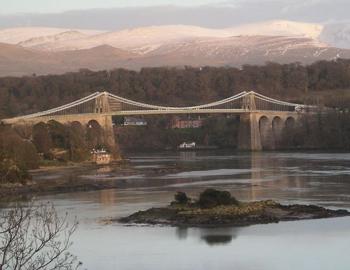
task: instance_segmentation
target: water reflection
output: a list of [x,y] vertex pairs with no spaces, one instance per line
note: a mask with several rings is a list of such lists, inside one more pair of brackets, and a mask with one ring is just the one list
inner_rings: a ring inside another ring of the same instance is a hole
[[101,166],[103,167],[98,167],[97,172],[98,174],[102,174],[109,173],[113,171],[113,168],[110,166]]
[[179,156],[181,161],[192,161],[196,160],[197,154],[196,156],[196,152],[192,151],[181,151],[180,153],[179,151]]
[[184,227],[177,227],[175,231],[176,233],[177,238],[181,240],[183,240],[187,239],[188,233],[188,228]]
[[[269,193],[273,190],[280,192],[284,190],[288,190],[292,188],[296,190],[301,190],[305,187],[306,183],[302,181],[298,174],[290,174],[289,169],[296,162],[293,160],[284,159],[279,157],[278,153],[272,153],[274,152],[268,154],[260,152],[253,152],[250,156],[251,180],[251,186],[249,200],[257,200],[263,198],[267,198]],[[269,181],[264,181],[266,179]],[[287,172],[286,174],[285,169]]]
[[191,233],[192,230],[197,231],[199,232],[199,236],[198,236],[200,240],[210,246],[222,245],[226,245],[230,243],[233,239],[237,238],[238,233],[240,228],[236,227],[211,228],[201,228],[191,229],[184,227],[177,227],[175,231],[176,235],[179,240],[186,240],[188,237],[193,235],[193,232]]
[[234,239],[236,239],[238,234],[239,228],[217,228],[213,229],[201,229],[200,234],[201,234],[201,238],[204,242],[210,246],[222,245],[226,245],[230,243]]
[[100,197],[99,201],[102,205],[107,206],[111,206],[115,204],[116,200],[116,195],[113,189],[108,189],[110,190],[103,190],[99,192]]
[[215,235],[205,235],[201,237],[209,246],[220,245],[224,245],[230,243],[232,240],[232,235],[219,235],[213,234]]
[[175,192],[181,190],[194,197],[205,188],[212,187],[227,190],[241,200],[273,199],[285,203],[312,203],[337,208],[350,208],[350,154],[294,153],[269,152],[265,153],[231,153],[183,152],[170,153],[145,154],[132,157],[130,166],[123,169],[111,164],[111,169],[87,167],[37,173],[33,176],[42,180],[63,178],[72,181],[82,176],[92,180],[116,179],[118,185],[117,189],[109,190],[51,195],[38,199],[44,201],[51,200],[64,213],[68,210],[72,216],[78,215],[80,223],[79,229],[74,237],[73,253],[84,262],[84,268],[111,270],[117,269],[139,270],[178,270],[214,269],[231,270],[233,265],[236,269],[249,270],[257,269],[262,270],[280,269],[287,270],[327,270],[331,269],[344,270],[349,269],[350,260],[347,254],[350,247],[350,218],[327,219],[252,226],[240,228],[218,228],[214,229],[161,227],[153,226],[124,226],[120,224],[101,225],[100,221],[106,218],[126,216],[134,212],[152,207],[164,206],[171,201]]
[[[102,167],[78,167],[47,172],[38,172],[34,174],[35,179],[49,180],[61,179],[74,182],[77,177],[89,181],[103,180],[116,181],[117,190],[133,190],[139,192],[159,192],[162,196],[154,195],[167,203],[172,199],[174,193],[180,190],[186,192],[192,196],[196,196],[206,188],[217,188],[227,190],[240,200],[250,200],[275,199],[281,202],[299,202],[318,203],[324,205],[341,205],[350,206],[350,185],[348,172],[350,171],[350,154],[343,153],[330,155],[329,153],[296,153],[262,152],[229,154],[225,153],[191,152],[177,152],[162,154],[157,153],[141,155],[130,157],[131,161],[129,166],[120,167],[113,165]],[[100,195],[100,203],[112,205],[117,202],[112,198],[117,194],[108,193]]]

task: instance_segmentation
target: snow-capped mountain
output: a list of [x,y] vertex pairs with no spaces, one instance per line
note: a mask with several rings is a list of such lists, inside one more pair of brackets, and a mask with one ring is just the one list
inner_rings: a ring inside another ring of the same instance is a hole
[[153,59],[153,63],[161,66],[162,63],[167,63],[171,65],[182,65],[201,66],[205,65],[226,66],[240,66],[246,64],[263,64],[267,62],[291,63],[292,62],[311,63],[322,59],[331,60],[341,57],[348,58],[350,55],[350,50],[343,50],[330,47],[325,44],[309,38],[272,36],[233,36],[235,37],[221,38],[199,39],[164,45],[148,54],[148,59]]
[[[44,37],[52,37],[56,35],[59,35],[63,33],[72,31],[72,29],[55,28],[43,27],[18,27],[14,28],[0,29],[0,43],[15,44],[38,38],[42,38],[42,42],[45,42]],[[87,30],[73,29],[76,31],[86,35],[95,35],[104,31],[92,30]]]
[[250,24],[241,25],[230,29],[237,35],[255,35],[278,36],[306,37],[308,38],[318,39],[323,30],[324,26],[320,24],[299,22],[279,20],[274,20],[272,21],[268,21]]
[[[211,29],[194,26],[178,25],[154,26],[123,30],[121,31],[100,33],[94,34],[94,31],[77,31],[61,29],[61,32],[57,29],[49,29],[43,32],[42,36],[36,36],[32,38],[28,38],[30,32],[29,28],[23,37],[27,37],[27,39],[22,38],[21,42],[7,42],[1,39],[2,34],[0,31],[0,42],[4,42],[14,44],[18,44],[25,47],[46,51],[62,51],[88,49],[103,45],[108,45],[117,48],[136,51],[134,52],[147,53],[165,44],[189,40],[199,38],[224,38],[243,35],[253,36],[257,35],[278,36],[307,37],[317,39],[322,31],[323,25],[285,21],[269,21],[267,22],[257,23],[222,29]],[[36,33],[35,28],[32,33]]]
[[93,30],[69,29],[37,27],[32,27],[12,28],[0,30],[0,43],[17,44],[24,47],[47,51],[62,51],[88,49],[103,45],[108,45],[117,48],[132,50],[143,53],[147,53],[165,44],[189,40],[199,38],[225,38],[233,36],[254,36],[258,35],[267,36],[282,36],[308,38],[327,43],[331,46],[335,47],[350,48],[350,24],[331,24],[323,25],[319,24],[278,20],[241,25],[229,28],[219,29],[212,29],[195,26],[181,25],[171,25],[143,27],[112,32],[108,32]]
[[54,43],[54,44],[58,42],[72,40],[80,39],[88,37],[88,35],[75,30],[68,30],[70,31],[61,32],[57,34],[45,36],[35,37],[32,38],[18,43],[17,44],[23,47],[33,48],[42,46],[42,44],[50,43]]
[[62,51],[88,49],[103,45],[108,45],[113,47],[131,50],[135,50],[139,52],[146,53],[166,43],[176,42],[199,37],[227,37],[233,35],[232,31],[225,29],[209,29],[193,26],[171,25],[169,26],[155,26],[138,28],[119,31],[102,33],[95,35],[86,35],[71,39],[64,39],[58,40],[57,36],[62,34],[62,33],[51,36],[51,40],[47,38],[40,43],[33,44],[22,42],[22,46],[45,51]]
[[325,25],[285,21],[269,21],[220,29],[210,29],[196,26],[174,25],[144,27],[112,32],[105,32],[90,30],[47,28],[16,28],[0,30],[0,65],[0,75],[13,75],[59,73],[86,68],[97,70],[121,67],[136,69],[147,66],[179,66],[190,65],[194,66],[211,65],[218,66],[222,65],[239,66],[246,64],[263,64],[268,61],[283,63],[297,62],[310,63],[320,60],[330,60],[340,58],[350,58],[350,50],[337,48],[350,48],[350,28],[346,25]]
[[280,36],[233,36],[235,37],[222,38],[199,39],[164,45],[153,51],[151,55],[156,55],[175,54],[183,56],[192,56],[215,57],[224,60],[233,57],[243,57],[253,52],[255,54],[260,51],[261,56],[269,56],[274,55],[283,56],[290,51],[298,49],[328,49],[327,45],[309,38],[282,37]]

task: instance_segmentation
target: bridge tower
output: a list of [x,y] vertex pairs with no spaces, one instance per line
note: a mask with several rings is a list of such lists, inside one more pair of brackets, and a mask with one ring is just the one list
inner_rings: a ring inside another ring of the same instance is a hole
[[46,122],[53,120],[63,123],[63,124],[77,121],[84,125],[93,120],[97,121],[104,131],[104,143],[107,148],[112,151],[117,148],[114,136],[112,118],[113,115],[127,116],[128,115],[152,115],[175,114],[206,114],[215,113],[240,115],[240,123],[238,139],[238,148],[242,150],[257,151],[265,149],[272,150],[280,146],[282,138],[282,133],[287,126],[293,126],[295,121],[299,118],[301,114],[314,112],[317,107],[294,103],[286,102],[271,98],[252,91],[248,92],[244,91],[234,96],[221,100],[202,105],[186,107],[178,107],[160,106],[138,102],[117,96],[107,92],[97,92],[68,104],[41,112],[31,114],[2,120],[0,122],[5,124],[14,125],[26,124],[31,125],[41,122]]
[[243,150],[258,151],[262,150],[261,138],[259,128],[259,121],[258,114],[256,108],[255,96],[252,91],[250,94],[243,97],[242,104],[242,109],[246,111],[240,115],[240,122],[238,140],[238,149]]
[[103,92],[101,96],[98,96],[95,100],[94,109],[94,113],[110,113],[110,109],[108,97],[108,93],[107,92]]
[[107,92],[103,92],[103,94],[95,99],[94,108],[94,113],[97,114],[94,118],[104,130],[104,141],[106,145],[106,146],[112,153],[116,153],[117,151],[117,147],[114,134],[112,118],[109,101],[108,98],[108,94]]

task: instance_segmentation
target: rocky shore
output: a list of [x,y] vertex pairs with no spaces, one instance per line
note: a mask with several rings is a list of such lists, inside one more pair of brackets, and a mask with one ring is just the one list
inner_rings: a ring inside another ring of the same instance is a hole
[[[124,188],[128,185],[126,180],[119,179],[115,177],[98,178],[90,177],[88,178],[78,177],[87,171],[96,170],[100,170],[104,173],[104,170],[116,170],[121,177],[127,177],[135,173],[134,169],[129,165],[128,160],[117,162],[115,162],[109,166],[100,166],[90,163],[73,163],[66,166],[52,166],[30,171],[32,178],[24,183],[0,183],[0,203],[3,202],[32,199],[30,198],[42,195],[87,191]],[[160,173],[174,173],[178,172],[178,168],[175,166],[170,166],[167,168],[152,168],[148,170],[148,176],[157,175]],[[50,177],[55,174],[62,175],[58,177]]]
[[[221,191],[211,190],[207,190],[202,193],[197,201],[189,200],[187,202],[176,200],[168,206],[160,208],[152,208],[144,211],[140,211],[128,216],[114,221],[130,224],[152,224],[188,227],[205,227],[228,226],[244,226],[257,224],[276,223],[282,221],[288,221],[325,218],[349,216],[350,214],[347,210],[332,210],[313,205],[283,205],[271,200],[252,202],[239,202],[229,195],[231,200],[220,200],[220,195],[206,200],[209,204],[205,205],[205,196],[209,196]],[[229,193],[225,192],[227,198]],[[219,201],[215,202],[216,201],[219,197]]]

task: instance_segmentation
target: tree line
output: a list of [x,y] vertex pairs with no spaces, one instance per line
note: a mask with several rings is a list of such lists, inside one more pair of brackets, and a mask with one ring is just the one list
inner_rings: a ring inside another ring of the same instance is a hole
[[134,71],[122,69],[116,69],[109,71],[99,71],[95,72],[86,70],[58,75],[15,77],[6,77],[0,78],[0,118],[15,116],[41,111],[79,99],[94,92],[106,90],[114,94],[140,101],[164,105],[184,106],[205,103],[231,96],[239,92],[252,90],[276,98],[297,102],[316,103],[339,107],[349,107],[350,101],[350,60],[339,59],[334,61],[322,61],[306,66],[297,63],[287,64],[268,63],[263,66],[245,65],[241,69],[230,67],[209,67],[195,68],[191,67],[179,68],[162,67],[158,68],[144,68],[139,71]]

